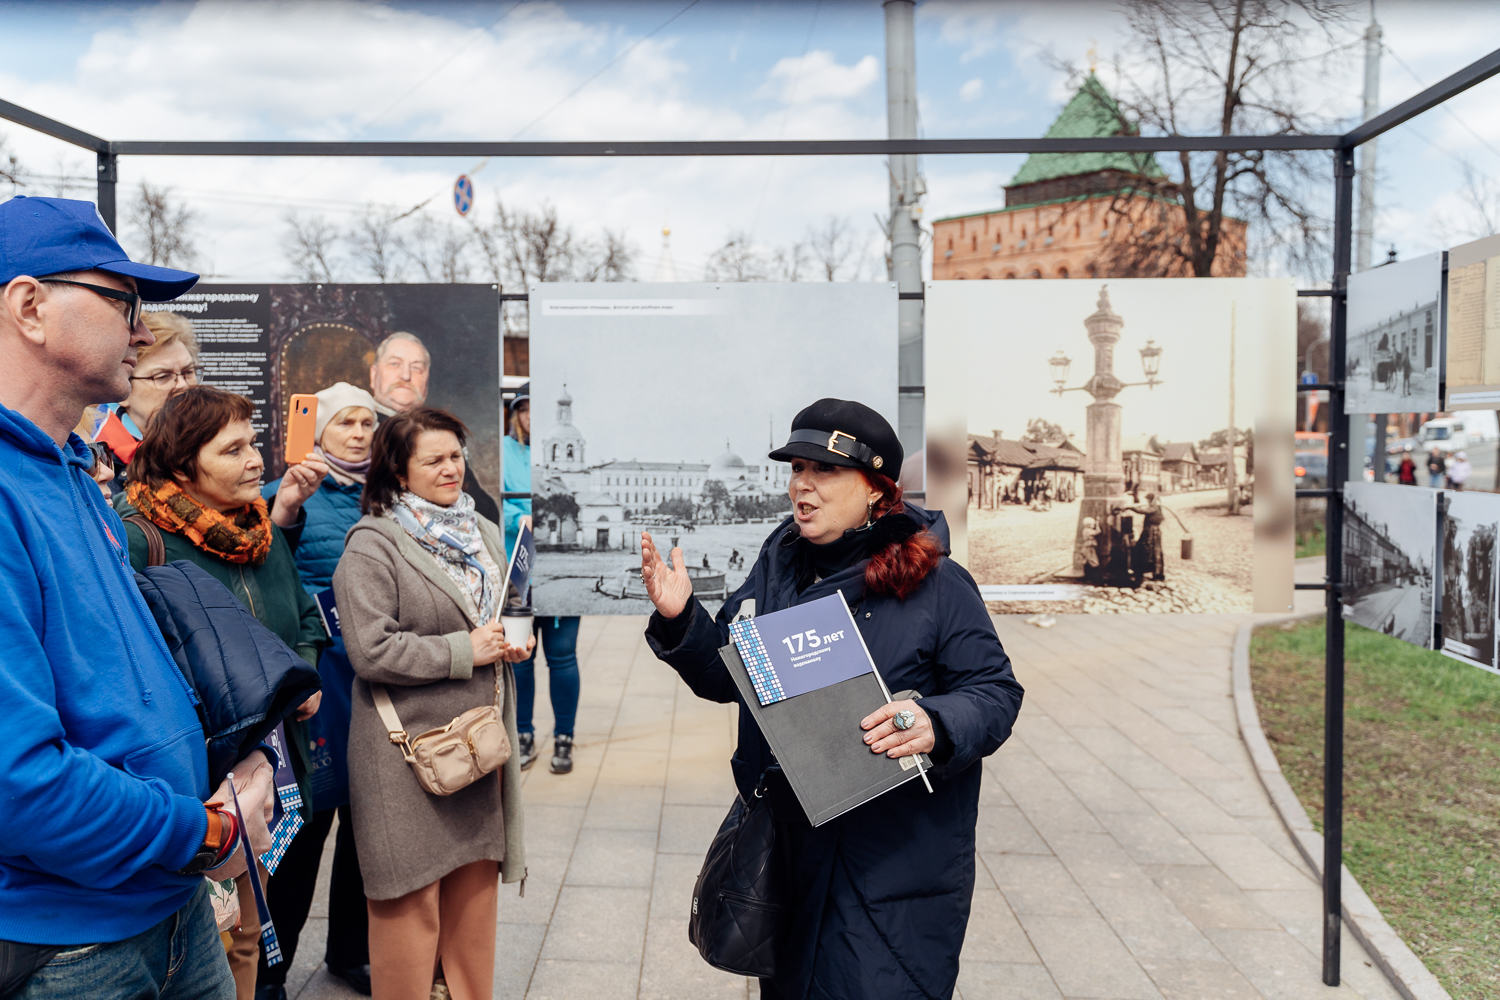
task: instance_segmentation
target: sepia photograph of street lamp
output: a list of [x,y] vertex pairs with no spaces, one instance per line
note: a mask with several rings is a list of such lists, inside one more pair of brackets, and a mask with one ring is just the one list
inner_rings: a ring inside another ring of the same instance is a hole
[[[1269,468],[1255,475],[1256,431],[1281,402],[1267,402],[1263,386],[1280,371],[1294,369],[1296,287],[1283,279],[1115,279],[1032,282],[933,282],[927,293],[928,504],[943,511],[953,529],[953,556],[971,571],[985,600],[999,613],[1246,612],[1255,604],[1257,574],[1290,578],[1291,549],[1261,548],[1261,522],[1278,509],[1259,502],[1281,489],[1289,511],[1291,480]],[[1079,333],[1087,337],[1093,363],[1080,353]]]
[[1120,578],[1118,551],[1123,539],[1107,526],[1116,519],[1116,512],[1134,499],[1125,492],[1126,478],[1122,452],[1123,410],[1114,399],[1122,389],[1143,385],[1153,389],[1162,382],[1158,378],[1163,350],[1150,338],[1140,352],[1145,382],[1123,383],[1114,373],[1114,352],[1122,334],[1124,319],[1111,308],[1107,284],[1100,288],[1096,311],[1083,322],[1094,349],[1094,373],[1082,386],[1066,387],[1071,361],[1061,349],[1049,360],[1057,396],[1072,391],[1087,391],[1095,401],[1086,408],[1085,469],[1071,572],[1059,575],[1080,578],[1096,575],[1088,571],[1099,568],[1099,578],[1112,580]]

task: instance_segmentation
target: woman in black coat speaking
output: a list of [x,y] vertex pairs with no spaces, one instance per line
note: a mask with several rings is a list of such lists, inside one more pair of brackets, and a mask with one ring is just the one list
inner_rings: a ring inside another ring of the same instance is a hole
[[[995,752],[1010,733],[1023,696],[972,577],[947,557],[947,529],[942,514],[904,505],[895,482],[881,471],[901,468],[902,450],[893,429],[878,413],[857,402],[823,399],[797,414],[788,444],[768,457],[792,463],[789,490],[794,513],[770,534],[747,580],[713,618],[694,597],[680,548],[667,566],[647,533],[642,535],[642,577],[655,608],[646,636],[657,656],[675,669],[698,696],[721,704],[739,700],[738,690],[718,654],[734,618],[765,614],[841,592],[890,691],[915,690],[922,698],[892,702],[871,713],[849,737],[892,757],[929,753],[933,792],[913,780],[815,829],[809,824],[784,778],[773,770],[767,788],[776,818],[777,852],[793,905],[776,956],[776,978],[760,982],[765,1000],[927,1000],[952,996],[973,893],[975,834],[983,757]],[[750,713],[742,708],[732,769],[740,795],[749,800],[775,758]]]

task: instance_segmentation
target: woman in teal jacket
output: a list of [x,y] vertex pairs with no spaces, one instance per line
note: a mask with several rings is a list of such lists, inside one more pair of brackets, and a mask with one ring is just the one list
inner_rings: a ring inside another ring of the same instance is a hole
[[[312,819],[292,844],[268,890],[268,902],[286,961],[268,967],[262,958],[257,980],[260,1000],[282,1000],[299,935],[309,913],[325,841],[336,815],[339,821],[330,884],[328,934],[324,959],[330,973],[361,993],[369,991],[368,914],[350,812],[346,758],[353,673],[341,636],[335,636],[318,663],[325,700],[310,729]],[[315,456],[327,465],[328,473],[300,506],[306,517],[294,556],[305,592],[332,607],[332,577],[343,553],[346,534],[361,517],[360,499],[369,465],[375,421],[375,401],[369,392],[341,381],[317,393],[318,409],[315,425]],[[267,483],[261,493],[269,500],[277,496],[282,480]]]
[[[576,616],[542,616],[535,619],[538,644],[544,651],[549,674],[549,690],[554,716],[554,748],[550,766],[551,772],[562,775],[573,770],[572,749],[580,686],[576,649],[580,619]],[[529,382],[522,385],[509,405],[509,430],[502,443],[503,490],[506,494],[531,492]],[[517,688],[517,722],[520,738],[521,768],[528,768],[537,756],[532,718],[535,692],[534,657],[514,665]],[[507,553],[513,553],[521,526],[531,527],[531,500],[504,500],[504,523]]]

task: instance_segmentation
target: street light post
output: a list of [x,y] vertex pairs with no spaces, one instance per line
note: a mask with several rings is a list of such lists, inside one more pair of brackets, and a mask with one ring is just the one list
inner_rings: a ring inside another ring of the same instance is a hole
[[1083,496],[1080,505],[1071,576],[1082,577],[1085,564],[1082,529],[1085,518],[1091,518],[1101,527],[1108,525],[1112,506],[1125,500],[1122,446],[1122,407],[1113,399],[1124,388],[1141,385],[1153,388],[1162,381],[1157,378],[1163,350],[1151,340],[1140,351],[1145,382],[1124,383],[1113,372],[1114,349],[1120,338],[1124,320],[1113,311],[1105,284],[1100,291],[1096,312],[1084,320],[1090,342],[1094,345],[1094,374],[1083,386],[1065,387],[1071,361],[1060,349],[1049,361],[1056,387],[1052,390],[1060,395],[1069,391],[1087,391],[1095,400],[1086,408],[1086,455]]

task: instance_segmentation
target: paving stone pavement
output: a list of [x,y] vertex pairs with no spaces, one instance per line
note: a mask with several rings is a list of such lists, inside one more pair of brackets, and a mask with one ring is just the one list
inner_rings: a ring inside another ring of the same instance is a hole
[[[1238,735],[1230,687],[1230,643],[1243,615],[1061,616],[1055,628],[1040,630],[1007,615],[995,621],[1028,695],[1014,736],[985,766],[977,845],[976,888],[957,993],[964,1000],[1301,1000],[1307,998],[1394,1000],[1398,995],[1347,932],[1343,942],[1345,985],[1331,989],[1320,984],[1320,890],[1271,807]],[[686,940],[687,900],[704,852],[734,793],[726,762],[734,743],[734,709],[700,701],[645,647],[642,618],[585,618],[579,644],[583,682],[573,774],[551,776],[544,756],[525,778],[529,875],[525,899],[503,887],[497,936],[496,997],[508,1000],[707,1000],[758,995],[754,983],[709,969]],[[318,967],[326,929],[326,857],[319,894],[289,981],[289,995],[307,1000],[355,996]],[[550,731],[543,670],[538,670],[537,730]]]

